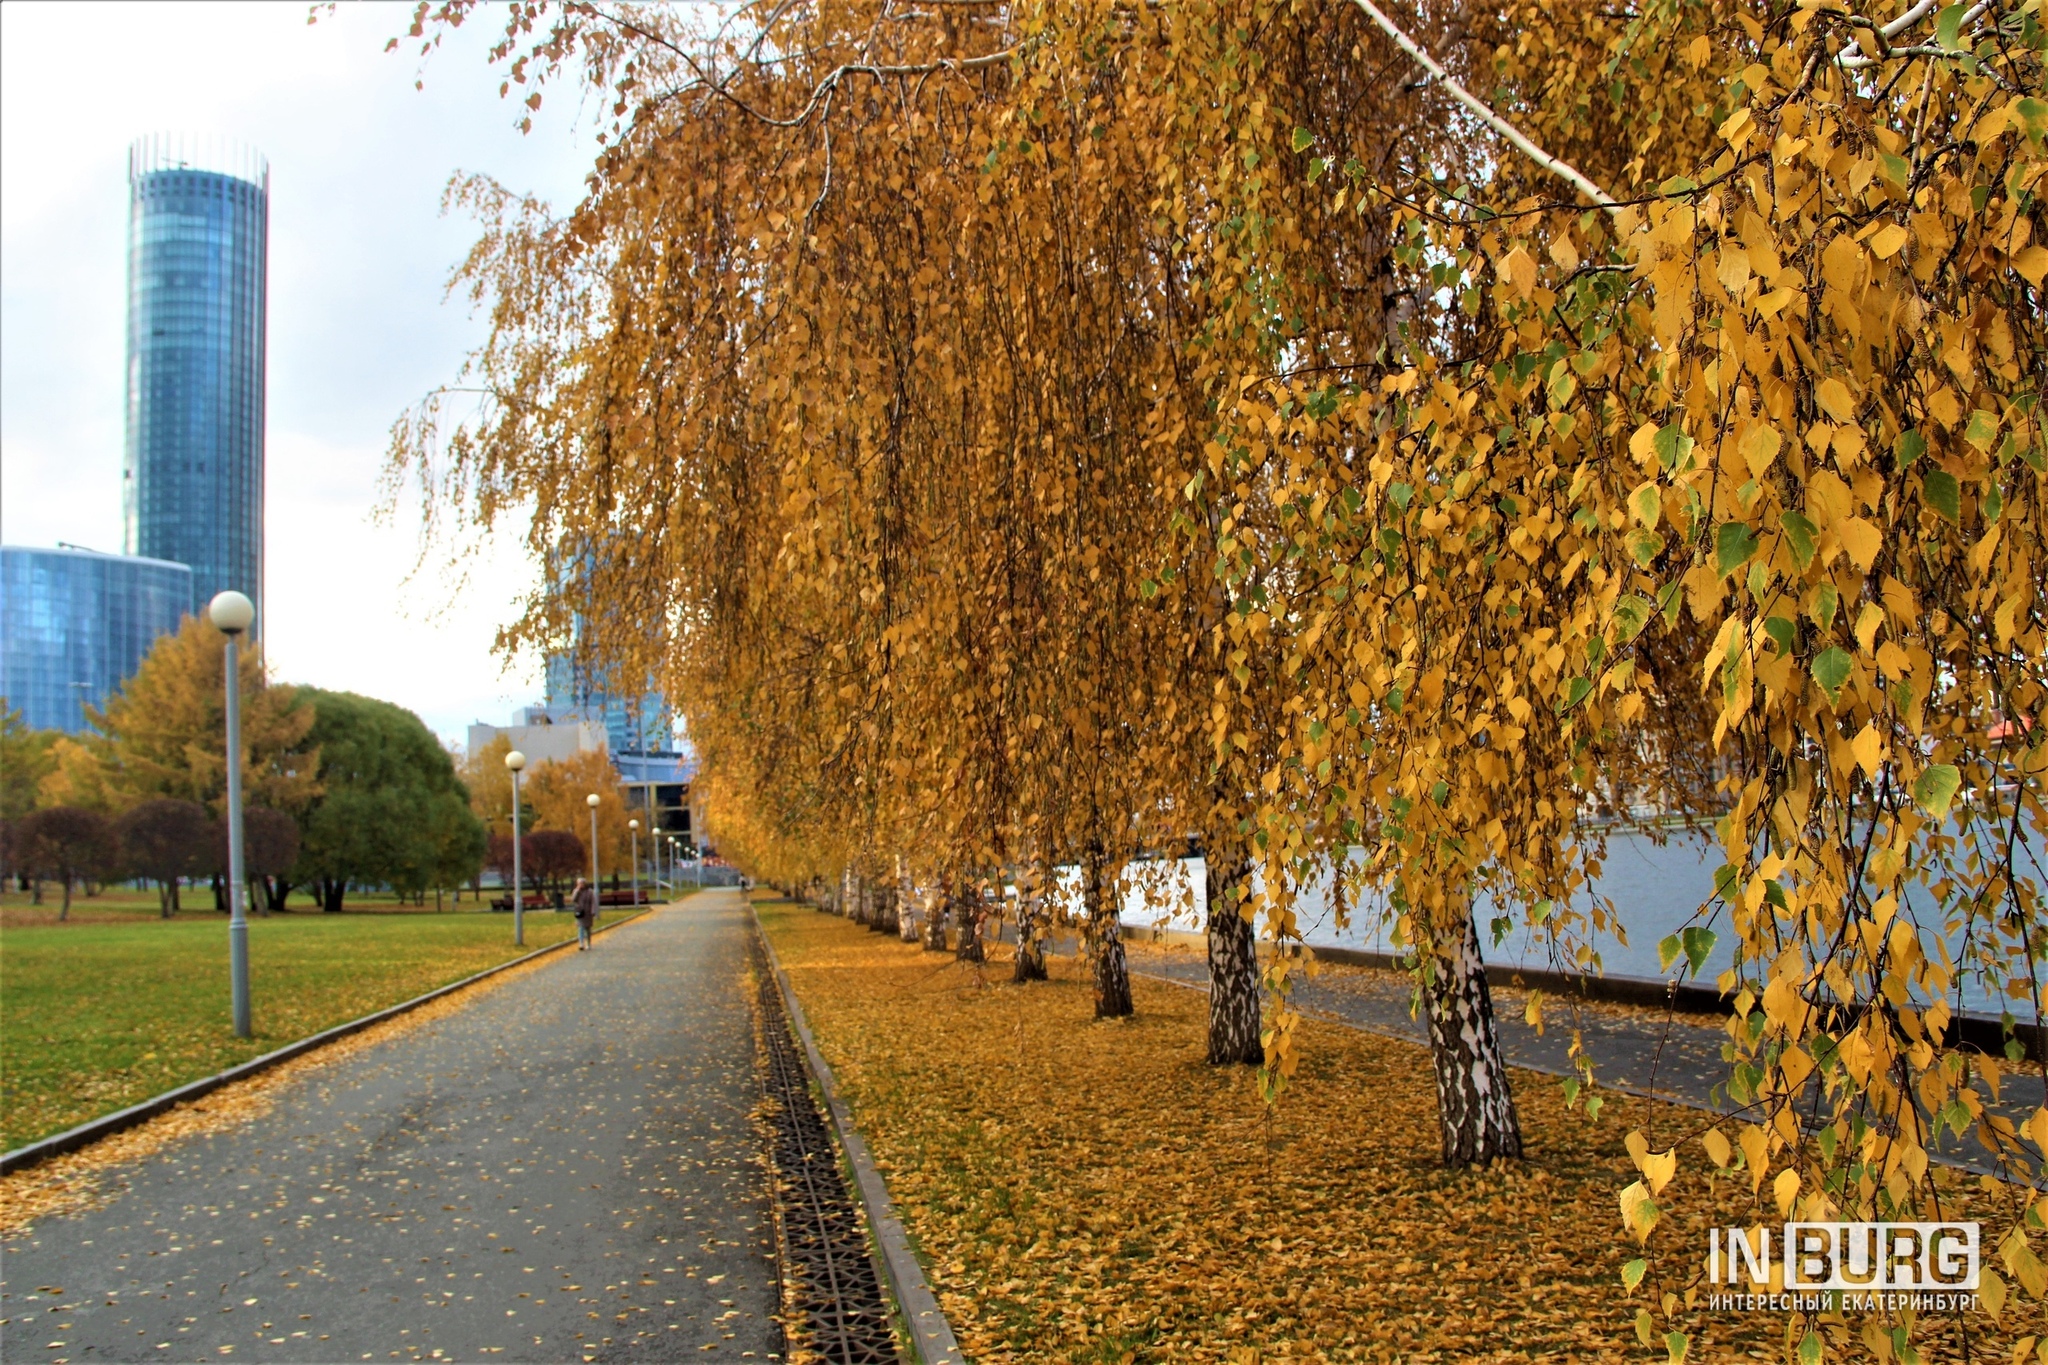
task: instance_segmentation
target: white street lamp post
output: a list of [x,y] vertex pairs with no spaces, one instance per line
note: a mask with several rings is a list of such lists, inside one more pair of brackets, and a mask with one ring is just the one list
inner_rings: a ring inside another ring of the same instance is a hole
[[591,837],[590,851],[591,861],[591,883],[594,900],[601,894],[598,849],[598,811],[601,797],[593,792],[586,798],[590,813]]
[[225,657],[226,739],[226,771],[229,847],[228,877],[232,1016],[235,1037],[252,1037],[248,952],[248,929],[243,881],[244,855],[242,809],[238,637],[252,625],[256,609],[244,594],[230,590],[214,596],[209,606],[210,620],[226,636]]
[[640,902],[639,883],[640,866],[638,861],[637,838],[640,821],[636,818],[629,820],[629,829],[632,845],[632,886],[633,904],[637,908]]
[[513,870],[512,905],[515,940],[515,946],[523,946],[523,884],[521,860],[520,774],[526,763],[525,755],[516,749],[506,753],[504,762],[512,777],[512,848]]

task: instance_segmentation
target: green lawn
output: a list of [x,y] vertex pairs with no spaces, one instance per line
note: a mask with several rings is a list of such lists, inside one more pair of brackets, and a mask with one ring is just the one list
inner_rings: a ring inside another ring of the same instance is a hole
[[[426,911],[286,915],[250,920],[251,983],[255,1037],[237,1041],[231,1031],[226,917],[189,910],[170,922],[152,918],[0,927],[0,1150],[13,1148],[538,948],[574,937],[573,919],[565,913],[528,911],[525,949],[514,949],[510,914],[458,913]],[[606,911],[606,923],[630,912]]]

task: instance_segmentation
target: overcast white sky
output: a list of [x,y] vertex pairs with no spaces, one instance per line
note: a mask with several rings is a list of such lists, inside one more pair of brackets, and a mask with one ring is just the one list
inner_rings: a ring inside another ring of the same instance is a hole
[[516,547],[498,547],[466,593],[432,570],[408,581],[418,536],[410,513],[388,528],[370,520],[386,432],[400,411],[452,375],[479,329],[460,304],[443,302],[443,280],[475,235],[468,221],[439,217],[440,194],[454,171],[482,171],[562,207],[574,199],[594,144],[563,108],[548,108],[524,137],[482,57],[488,24],[473,23],[422,68],[412,50],[382,50],[410,22],[410,3],[346,5],[309,27],[307,4],[10,4],[0,5],[0,539],[11,545],[73,544],[119,552],[127,205],[126,150],[133,137],[158,130],[226,134],[262,150],[271,165],[265,641],[275,677],[380,696],[413,709],[448,740],[477,718],[502,723],[512,706],[539,698],[536,660],[503,671],[489,644],[529,571]]

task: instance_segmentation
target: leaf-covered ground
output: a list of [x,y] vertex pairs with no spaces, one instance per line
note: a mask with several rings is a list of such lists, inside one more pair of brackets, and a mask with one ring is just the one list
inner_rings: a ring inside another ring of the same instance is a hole
[[[1555,1079],[1514,1073],[1529,1159],[1513,1168],[1455,1174],[1440,1169],[1429,1062],[1422,1048],[1334,1026],[1309,1024],[1302,1070],[1270,1118],[1249,1069],[1214,1070],[1203,1061],[1204,996],[1190,989],[1138,978],[1135,1018],[1098,1023],[1072,960],[1054,960],[1052,982],[1015,987],[1004,961],[979,971],[803,906],[762,900],[757,910],[877,1158],[964,1348],[976,1361],[1252,1359],[1451,1361],[1668,1358],[1660,1319],[1654,1353],[1639,1343],[1634,1321],[1646,1298],[1621,1291],[1625,1246],[1615,1197],[1636,1176],[1620,1143],[1631,1125],[1649,1121],[1661,1145],[1696,1131],[1700,1116],[1611,1097],[1597,1123],[1565,1108]],[[1671,1262],[1703,1259],[1708,1225],[1758,1218],[1746,1176],[1674,1181],[1655,1244]],[[1706,1311],[1680,1315],[1692,1360],[1786,1357],[1785,1316]],[[1973,1359],[2011,1360],[2018,1336],[2041,1331],[2038,1309],[2007,1306],[2002,1331],[1981,1313],[1967,1323]],[[1962,1358],[1957,1323],[1923,1318],[1914,1339],[1929,1361]],[[1838,1327],[1829,1359],[1870,1358],[1862,1317]]]

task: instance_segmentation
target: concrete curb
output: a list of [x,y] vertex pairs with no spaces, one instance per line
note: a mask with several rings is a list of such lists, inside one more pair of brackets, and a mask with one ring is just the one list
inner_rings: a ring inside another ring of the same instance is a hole
[[[523,955],[395,1005],[295,1041],[273,1051],[1,1155],[0,1176],[32,1166],[51,1157],[82,1148],[205,1095],[228,1084],[256,1074],[528,962],[573,946],[578,941],[573,938]],[[597,928],[596,934],[608,932],[641,917],[656,907],[651,907]]]
[[927,1365],[966,1365],[966,1357],[931,1290],[890,1199],[885,1184],[839,1093],[833,1073],[819,1052],[798,999],[749,900],[749,909],[792,1024],[805,1050],[811,1072],[825,1099],[832,1124],[857,1182],[874,1236],[883,1253],[884,1269],[911,1335],[918,1360]]

